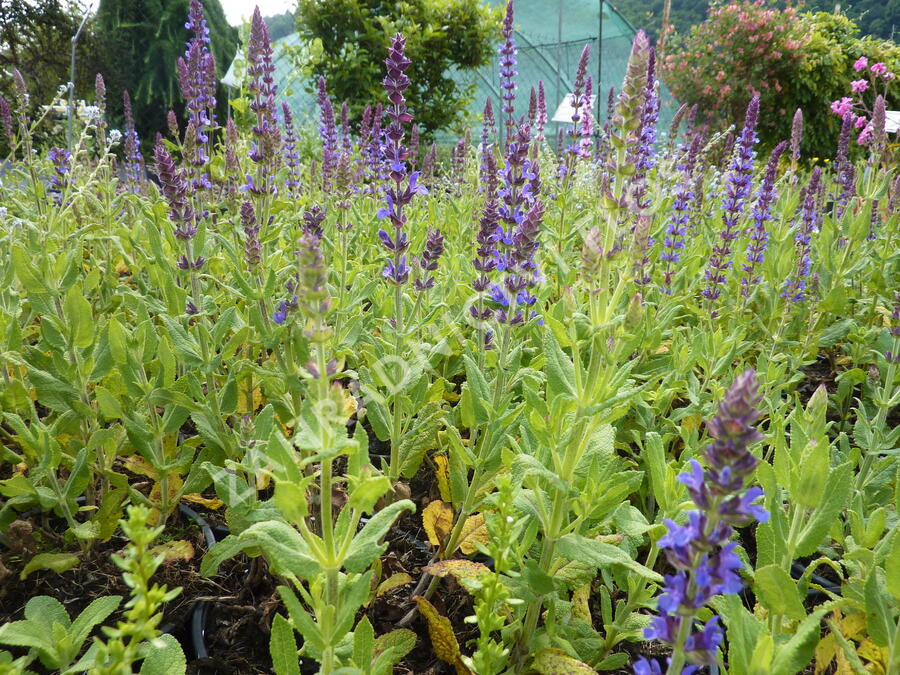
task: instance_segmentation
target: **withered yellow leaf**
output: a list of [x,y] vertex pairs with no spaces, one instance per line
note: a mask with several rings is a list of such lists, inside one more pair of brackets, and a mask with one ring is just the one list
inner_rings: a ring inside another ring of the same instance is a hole
[[[183,482],[180,476],[176,475],[170,475],[168,478],[168,497],[170,501],[175,498],[183,485]],[[160,481],[154,483],[149,496],[150,501],[156,504],[160,504],[162,492]]]
[[385,594],[396,588],[412,583],[413,579],[408,573],[396,573],[379,584],[375,595],[379,597]]
[[532,666],[534,670],[543,675],[596,675],[596,671],[586,664],[570,656],[560,649],[552,648],[544,648],[536,654]]
[[437,577],[444,577],[451,575],[462,585],[466,587],[475,582],[484,574],[490,571],[488,567],[482,563],[464,559],[454,559],[450,560],[438,561],[425,567],[424,570],[430,574]]
[[835,638],[832,633],[828,633],[825,637],[820,640],[815,649],[815,675],[820,675],[828,670],[839,649]]
[[157,473],[155,469],[142,457],[138,455],[131,455],[124,458],[123,463],[125,468],[132,473],[145,476],[156,479]]
[[870,639],[866,639],[857,647],[857,652],[859,656],[869,662],[868,666],[871,672],[876,673],[883,673],[887,672],[888,662],[888,651],[887,647],[880,647],[874,643]]
[[433,457],[436,467],[436,476],[439,492],[442,500],[448,503],[452,501],[450,486],[449,461],[446,455],[440,454]]
[[431,544],[437,546],[442,546],[448,537],[453,525],[453,509],[449,504],[440,500],[434,500],[425,507],[422,512],[422,523]]
[[216,510],[220,508],[225,504],[219,498],[207,498],[198,493],[192,493],[190,494],[185,494],[182,498],[186,501],[200,505],[211,510]]
[[489,540],[489,534],[482,514],[475,514],[467,519],[462,528],[460,539],[459,549],[466,555],[470,555],[478,551],[476,543],[487,544]]
[[455,667],[457,675],[470,675],[471,671],[462,663],[460,648],[449,619],[441,615],[428,600],[420,596],[415,596],[414,599],[427,624],[430,639],[436,656],[447,663],[451,664]]
[[195,551],[191,543],[185,540],[174,540],[156,546],[151,549],[151,553],[154,555],[164,554],[164,561],[169,562],[177,560],[191,560],[194,556]]

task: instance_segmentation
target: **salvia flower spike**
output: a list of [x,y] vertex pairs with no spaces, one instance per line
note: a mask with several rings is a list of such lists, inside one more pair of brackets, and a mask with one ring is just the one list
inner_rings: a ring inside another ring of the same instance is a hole
[[[668,533],[657,542],[676,572],[665,576],[665,586],[658,602],[658,614],[644,633],[645,638],[659,640],[672,646],[673,652],[667,673],[694,673],[697,669],[690,666],[682,670],[688,661],[695,666],[716,664],[716,650],[723,636],[718,617],[713,615],[698,631],[693,624],[697,614],[715,595],[739,593],[743,585],[737,573],[743,566],[735,551],[736,543],[730,540],[736,527],[767,521],[769,513],[753,503],[763,494],[760,488],[746,486],[758,462],[750,448],[763,438],[754,425],[760,416],[758,386],[754,370],[747,370],[736,378],[719,407],[717,415],[707,423],[707,431],[712,440],[701,453],[706,467],[691,459],[689,470],[677,478],[685,485],[696,509],[689,512],[687,522],[681,525],[666,519]],[[642,659],[633,667],[636,674],[661,672],[660,666]]]

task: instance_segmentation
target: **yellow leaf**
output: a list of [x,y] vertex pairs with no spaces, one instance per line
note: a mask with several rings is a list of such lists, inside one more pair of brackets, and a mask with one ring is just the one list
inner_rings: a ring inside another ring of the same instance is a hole
[[397,573],[388,578],[379,585],[376,591],[376,596],[380,597],[385,594],[396,588],[412,583],[413,579],[408,573]]
[[185,540],[174,540],[156,546],[151,549],[151,554],[155,555],[164,554],[164,562],[171,562],[177,560],[191,560],[194,556],[194,549],[191,543]]
[[842,634],[848,639],[852,639],[861,634],[866,629],[866,614],[858,613],[852,613],[843,618],[838,621]]
[[434,500],[425,507],[422,512],[422,523],[431,544],[439,547],[443,545],[452,528],[453,522],[453,510],[450,505],[440,500]]
[[157,475],[156,471],[148,462],[138,455],[131,455],[124,458],[123,463],[126,469],[132,473],[149,477],[156,480]]
[[115,271],[118,276],[125,276],[130,274],[130,270],[127,264],[121,259],[116,263]]
[[475,514],[467,519],[463,526],[460,538],[460,543],[458,548],[466,555],[471,555],[479,550],[476,546],[476,542],[487,545],[489,538],[489,534],[482,514]]
[[182,498],[187,501],[201,505],[211,510],[216,510],[222,507],[225,504],[219,498],[207,498],[198,493],[192,493],[190,494],[185,494]]
[[[183,484],[181,477],[177,475],[169,475],[168,480],[168,496],[170,503],[176,498]],[[148,499],[155,504],[159,504],[161,500],[162,491],[160,482],[155,482],[152,488]]]
[[872,642],[870,639],[866,639],[857,647],[857,652],[860,657],[870,662],[868,669],[874,673],[883,673],[887,672],[888,660],[888,649],[885,647],[880,647]]
[[433,457],[436,467],[436,477],[441,498],[445,502],[452,502],[450,486],[449,465],[447,455],[440,454]]
[[660,346],[655,350],[655,354],[668,354],[670,351],[671,340],[667,340],[662,342]]
[[463,559],[455,559],[451,560],[438,561],[425,567],[424,570],[433,576],[440,577],[445,577],[451,574],[463,587],[469,587],[479,579],[484,574],[490,571],[488,567],[482,563]]
[[582,621],[592,626],[592,618],[588,602],[591,588],[591,584],[589,583],[574,589],[572,596],[572,611],[573,617]]
[[426,621],[431,642],[436,656],[447,663],[454,665],[457,675],[470,675],[471,671],[462,663],[460,649],[450,621],[445,617],[441,616],[431,603],[426,599],[420,596],[415,596],[414,599],[418,605],[419,609]]
[[683,419],[681,423],[681,427],[685,432],[690,432],[699,428],[702,421],[702,415],[698,413],[698,414],[691,415]]
[[263,395],[260,387],[254,387],[252,394],[252,409],[249,404],[247,393],[243,391],[239,394],[237,412],[239,414],[244,414],[253,412],[259,408],[263,401]]
[[586,664],[570,656],[560,649],[550,648],[544,648],[536,654],[532,665],[533,669],[542,675],[596,675],[596,671]]
[[820,640],[815,649],[815,675],[820,675],[828,670],[831,663],[837,654],[839,649],[835,638],[832,633],[828,633],[825,637]]

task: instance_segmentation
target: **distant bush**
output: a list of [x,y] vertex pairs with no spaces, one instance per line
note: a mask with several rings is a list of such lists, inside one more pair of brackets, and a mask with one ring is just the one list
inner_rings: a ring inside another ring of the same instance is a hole
[[[759,93],[764,114],[759,123],[759,135],[763,144],[770,147],[789,136],[793,113],[798,108],[803,109],[805,125],[803,147],[805,156],[831,156],[841,121],[830,112],[829,103],[845,95],[856,76],[852,64],[861,56],[884,63],[895,72],[900,70],[900,46],[870,37],[860,38],[857,26],[845,16],[826,13],[799,13],[795,8],[775,9],[758,0],[754,2],[735,2],[711,9],[705,22],[692,28],[689,33],[672,35],[662,62],[663,79],[679,101],[698,105],[703,119],[718,128],[739,117],[754,93]],[[896,89],[888,100],[888,109],[898,103]]]

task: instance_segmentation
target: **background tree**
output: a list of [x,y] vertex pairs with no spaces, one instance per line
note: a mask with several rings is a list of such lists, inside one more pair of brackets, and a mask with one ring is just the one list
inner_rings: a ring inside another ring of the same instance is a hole
[[[34,0],[29,2],[0,0],[0,94],[8,101],[12,100],[12,69],[17,68],[22,74],[30,91],[32,105],[37,106],[50,103],[60,86],[68,82],[70,77],[70,40],[78,28],[86,8],[82,3],[71,0]],[[75,93],[77,98],[91,99],[95,74],[99,66],[98,43],[93,23],[89,21],[77,45]]]
[[[131,93],[137,130],[145,143],[151,142],[156,133],[166,128],[166,116],[169,109],[174,109],[181,116],[183,106],[177,76],[176,66],[178,58],[183,55],[189,35],[185,25],[188,16],[189,0],[101,0],[96,19],[98,32],[102,35],[103,73],[107,83],[111,116],[121,115],[121,91],[127,88]],[[223,77],[237,50],[237,30],[228,24],[219,0],[202,0],[211,40],[211,50],[215,56],[218,76]],[[226,105],[224,90],[221,86],[216,98],[223,113]]]
[[318,37],[323,47],[322,56],[311,65],[313,72],[326,78],[330,95],[336,100],[349,102],[352,117],[358,119],[366,103],[383,98],[381,83],[384,76],[384,62],[390,37],[399,30],[407,38],[406,55],[413,61],[408,73],[412,84],[406,93],[410,109],[425,133],[452,126],[461,120],[471,98],[471,92],[462,87],[447,74],[452,69],[473,69],[485,64],[490,58],[499,30],[500,14],[476,0],[298,0],[297,27],[301,37],[310,42]]
[[[761,115],[757,131],[764,146],[770,147],[789,137],[794,110],[802,108],[804,116],[803,150],[806,156],[829,157],[833,155],[841,120],[829,110],[831,102],[849,94],[851,81],[859,77],[852,65],[861,56],[867,56],[871,62],[883,61],[895,72],[900,68],[900,49],[897,45],[871,37],[860,38],[858,27],[844,15],[824,13],[800,13],[792,8],[780,10],[762,3],[744,1],[712,8],[707,19],[684,34],[670,35],[661,69],[663,79],[678,101],[698,105],[704,120],[718,129],[740,118],[754,92],[761,95]],[[900,104],[895,95],[887,101],[889,110]]]

